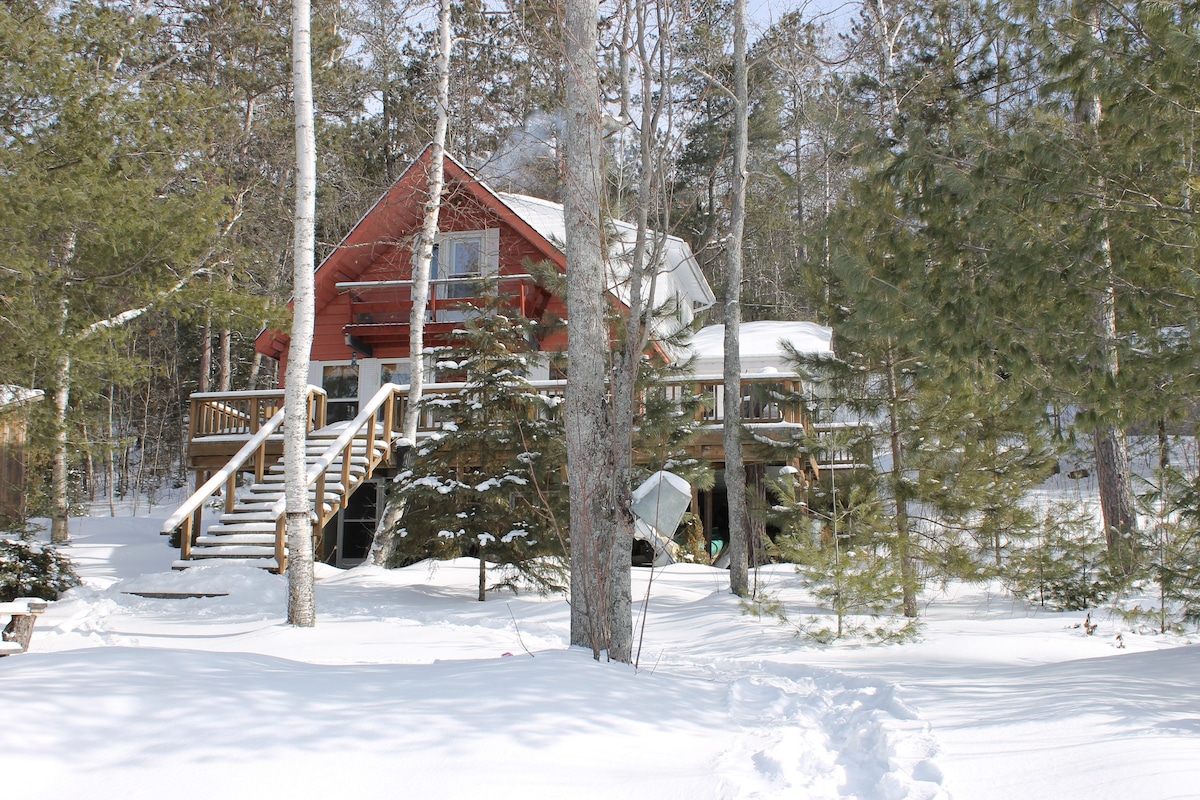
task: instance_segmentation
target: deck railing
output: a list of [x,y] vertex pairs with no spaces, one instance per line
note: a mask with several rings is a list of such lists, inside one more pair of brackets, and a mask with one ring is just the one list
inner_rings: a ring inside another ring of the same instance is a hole
[[[192,396],[191,441],[232,436],[243,437],[255,435],[270,417],[264,416],[283,407],[282,390],[275,392],[204,393]],[[742,420],[747,425],[809,426],[804,408],[800,375],[786,373],[751,374],[742,378]],[[696,420],[710,426],[724,421],[725,399],[723,378],[719,374],[673,378],[659,384],[670,399],[682,404],[698,395],[703,401]],[[423,393],[427,406],[418,422],[418,435],[433,433],[457,418],[454,405],[448,402],[444,410],[437,408],[436,398],[452,399],[475,390],[463,382],[426,383]],[[378,420],[386,413],[399,425],[407,405],[408,385],[395,385],[375,410]],[[529,380],[529,389],[550,398],[565,399],[566,380]],[[317,389],[311,397],[309,411],[310,429],[323,427],[325,400],[324,393]],[[364,412],[373,401],[361,406]]]
[[[389,384],[382,387],[364,404],[358,415],[321,454],[306,470],[306,484],[313,492],[315,530],[318,538],[325,525],[344,505],[346,500],[359,484],[371,477],[375,469],[382,463],[390,463],[392,457],[391,442],[398,433],[400,419],[394,415],[398,406],[395,401],[401,390],[399,386]],[[280,571],[286,570],[286,497],[279,499],[271,508],[276,515],[275,558]],[[340,461],[339,480],[343,490],[335,497],[327,498],[326,487],[329,467]],[[352,450],[356,443],[363,443],[367,461],[364,471],[356,477],[352,472]],[[382,441],[385,446],[377,449],[376,441]]]
[[[256,479],[261,481],[266,467],[266,444],[281,428],[284,418],[283,390],[232,393],[201,393],[193,395],[191,403],[192,417],[189,427],[194,439],[210,436],[231,436],[248,435],[247,439],[226,465],[215,473],[187,499],[163,525],[162,533],[170,535],[178,532],[182,559],[190,559],[192,546],[200,532],[203,508],[219,491],[224,491],[224,503],[226,512],[233,511],[238,478],[244,472],[253,471]],[[307,409],[309,428],[323,427],[325,412],[325,391],[317,387],[308,386]],[[270,416],[265,419],[259,417],[269,412]]]
[[[190,399],[189,430],[189,440],[215,436],[252,436],[284,407],[284,389],[235,392],[210,392],[193,394]],[[308,430],[324,427],[326,418],[326,395],[323,389],[309,386],[308,415]]]

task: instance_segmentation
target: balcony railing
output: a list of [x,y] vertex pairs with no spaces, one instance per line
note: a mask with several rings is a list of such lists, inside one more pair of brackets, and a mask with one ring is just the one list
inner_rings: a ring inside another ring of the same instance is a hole
[[[500,296],[514,310],[525,316],[533,316],[540,289],[530,274],[454,277],[431,279],[425,322],[432,324],[459,322],[470,313],[471,307],[480,307],[486,303],[489,296]],[[409,325],[413,301],[413,280],[383,280],[379,281],[342,282],[335,285],[348,297],[350,320],[347,332],[362,338],[374,332]]]

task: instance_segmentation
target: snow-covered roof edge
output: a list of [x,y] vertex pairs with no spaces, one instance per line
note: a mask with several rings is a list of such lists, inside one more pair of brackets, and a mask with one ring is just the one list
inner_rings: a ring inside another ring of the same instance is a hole
[[[742,323],[739,330],[740,355],[743,360],[759,358],[776,358],[781,362],[788,357],[783,342],[790,343],[797,352],[815,354],[832,353],[832,328],[811,322],[797,321],[757,321]],[[724,360],[724,324],[709,325],[696,332],[689,341],[688,348],[698,362]]]
[[[678,236],[650,231],[651,237],[662,237],[665,265],[659,274],[670,274],[696,305],[701,308],[712,307],[716,298],[688,244]],[[494,191],[480,180],[480,183],[511,211],[525,222],[547,241],[561,250],[565,241],[564,207],[560,203],[528,195]],[[628,247],[631,243],[630,236],[636,235],[637,226],[625,221],[612,219],[612,223],[622,235],[621,240]],[[628,278],[618,275],[611,275],[619,285]],[[630,299],[615,291],[624,303]]]
[[9,407],[39,400],[44,397],[44,391],[39,389],[32,389],[14,385],[0,385],[0,409],[4,409]]

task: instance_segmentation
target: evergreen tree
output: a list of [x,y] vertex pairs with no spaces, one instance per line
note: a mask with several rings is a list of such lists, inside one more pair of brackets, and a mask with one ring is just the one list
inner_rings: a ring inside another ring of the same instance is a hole
[[1039,513],[1038,525],[1034,532],[1008,553],[1000,575],[1004,583],[1015,596],[1058,610],[1080,610],[1094,606],[1108,598],[1115,588],[1108,566],[1104,544],[1096,538],[1090,514],[1066,504],[1056,504]]
[[988,29],[975,25],[970,3],[925,7],[904,2],[871,4],[856,32],[863,44],[865,70],[856,83],[857,158],[863,172],[830,223],[839,234],[831,264],[829,299],[838,359],[815,366],[829,377],[830,394],[845,410],[878,431],[881,470],[894,533],[892,545],[902,579],[905,613],[914,616],[921,573],[980,575],[979,554],[989,537],[994,552],[998,536],[1018,539],[1033,523],[1012,513],[1015,501],[1045,474],[1048,464],[1037,383],[1018,379],[1009,353],[988,339],[988,319],[998,308],[982,306],[994,277],[981,257],[969,212],[976,206],[953,167],[969,158],[973,134],[983,111],[977,102],[994,75]]
[[8,3],[0,11],[0,42],[7,52],[28,53],[21,61],[9,60],[0,78],[0,103],[6,110],[0,121],[0,229],[5,235],[4,292],[8,306],[0,323],[13,346],[0,355],[0,364],[13,381],[49,389],[54,417],[36,435],[53,443],[54,541],[67,538],[68,472],[72,459],[84,452],[80,401],[110,388],[118,372],[107,359],[121,350],[109,346],[154,307],[173,307],[187,283],[208,269],[208,254],[217,235],[222,188],[190,180],[187,167],[204,150],[207,92],[179,84],[169,68],[175,53],[162,41],[160,20],[113,6],[78,3],[63,11],[34,2]]
[[6,530],[0,530],[0,602],[9,602],[22,597],[36,597],[46,600],[57,600],[62,593],[78,585],[79,581],[73,564],[56,547],[38,541],[36,529],[22,522],[6,525]]
[[1177,627],[1180,622],[1195,624],[1200,621],[1200,478],[1186,475],[1175,466],[1157,470],[1138,498],[1140,510],[1149,522],[1142,531],[1139,549],[1142,567],[1158,588],[1158,607],[1146,611],[1161,633]]
[[871,627],[863,621],[864,616],[874,619],[901,609],[904,596],[901,577],[891,550],[888,521],[871,480],[851,480],[841,486],[831,485],[829,493],[820,492],[814,504],[799,498],[793,474],[786,471],[771,486],[776,501],[770,515],[781,531],[776,542],[781,559],[796,564],[814,598],[834,613],[836,621],[832,629],[811,619],[801,628],[806,636],[824,642],[850,637],[879,638],[892,635],[888,623]]
[[418,444],[411,468],[399,474],[395,489],[404,507],[391,566],[401,566],[425,558],[476,557],[480,561],[478,600],[484,600],[489,586],[488,563],[507,569],[497,583],[514,586],[522,579],[544,592],[563,588],[567,508],[562,469],[564,462],[561,399],[539,391],[526,379],[535,353],[530,344],[540,339],[538,326],[527,319],[512,316],[501,299],[495,298],[468,318],[453,345],[438,351],[438,369],[444,373],[461,373],[464,386],[460,394],[424,396],[420,409],[441,426],[429,439]]

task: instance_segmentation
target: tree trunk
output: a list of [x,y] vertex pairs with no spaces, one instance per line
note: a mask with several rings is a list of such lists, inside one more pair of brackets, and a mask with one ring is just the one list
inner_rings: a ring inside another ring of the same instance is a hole
[[[57,544],[69,542],[69,444],[67,415],[70,397],[71,358],[65,351],[60,357],[57,368],[55,400],[56,424],[55,434],[56,442],[52,471],[53,513],[51,531],[51,542]],[[63,305],[64,322],[66,317],[66,302],[64,298]]]
[[262,354],[255,352],[251,362],[251,367],[246,383],[247,389],[252,391],[256,389],[258,384],[262,361]]
[[210,377],[212,369],[212,359],[213,355],[212,344],[212,318],[210,312],[206,312],[201,334],[201,347],[197,390],[202,393],[210,391]]
[[746,44],[746,0],[734,0],[734,84],[735,118],[730,232],[728,240],[724,324],[724,422],[725,476],[729,516],[730,588],[734,594],[745,596],[749,593],[748,558],[749,519],[746,504],[746,481],[741,438],[742,431],[740,343],[742,260],[746,199],[748,132]]
[[410,389],[403,429],[405,438],[415,445],[424,379],[424,352],[423,335],[429,292],[430,264],[439,226],[441,199],[444,182],[444,153],[448,122],[450,49],[452,44],[450,0],[441,0],[439,10],[438,91],[436,105],[435,137],[430,149],[430,161],[428,165],[427,192],[422,227],[414,249],[412,267],[413,284],[410,317]]
[[296,626],[313,627],[316,620],[314,584],[312,526],[306,476],[305,443],[307,432],[307,384],[314,325],[314,285],[316,165],[311,73],[310,0],[294,0],[292,16],[293,36],[293,87],[297,160],[294,236],[294,313],[286,377],[284,452],[287,538],[288,623]]
[[[1118,425],[1102,421],[1093,432],[1098,487],[1108,554],[1124,575],[1132,571],[1136,561],[1135,544],[1138,524],[1132,487],[1132,472],[1124,432]],[[1095,301],[1094,319],[1100,354],[1099,363],[1094,366],[1093,384],[1117,387],[1120,368],[1116,309],[1115,274],[1107,208],[1107,182],[1101,173],[1096,179],[1101,218],[1101,233],[1098,251],[1100,274],[1100,288],[1094,291]],[[1096,152],[1101,152],[1103,145],[1100,128],[1104,110],[1101,95],[1093,93],[1089,110],[1090,122]],[[1097,5],[1090,13],[1092,25],[1099,38],[1102,34],[1100,9]],[[1119,404],[1119,393],[1114,392],[1113,401]],[[1123,419],[1118,406],[1117,420]]]
[[478,601],[483,602],[486,600],[486,586],[487,564],[484,554],[482,545],[480,545],[478,555],[478,588],[477,597]]
[[218,369],[217,392],[229,392],[231,388],[231,351],[232,333],[229,328],[222,328],[219,333],[218,356]]
[[[421,231],[415,243],[412,260],[412,307],[410,311],[410,329],[409,396],[401,431],[411,447],[415,446],[424,381],[424,326],[429,297],[430,265],[439,227],[441,200],[444,184],[445,145],[448,126],[450,57],[453,43],[450,0],[439,0],[439,31],[438,84],[434,140],[431,144],[427,178],[427,194]],[[395,548],[396,528],[403,511],[400,501],[389,494],[377,525],[367,560],[375,566],[386,566]]]
[[1137,531],[1138,525],[1131,483],[1131,467],[1125,434],[1113,425],[1101,425],[1096,428],[1094,435],[1097,479],[1107,550],[1123,574],[1129,574],[1133,569],[1135,558],[1133,535]]
[[67,340],[67,324],[69,316],[69,303],[67,295],[67,270],[75,252],[76,236],[72,233],[67,236],[62,252],[53,256],[64,273],[64,283],[60,300],[59,343],[62,350],[56,366],[55,387],[55,446],[52,470],[52,497],[53,513],[51,527],[51,542],[57,544],[69,542],[69,458],[68,411],[70,398],[71,362],[70,344]]
[[609,584],[607,572],[614,544],[612,480],[615,472],[607,428],[607,395],[605,381],[609,360],[601,224],[601,111],[597,64],[598,8],[596,0],[565,0],[564,46],[567,65],[566,131],[564,173],[565,191],[564,214],[566,238],[569,372],[566,389],[565,429],[570,495],[571,644],[590,647],[595,658],[610,650],[611,639],[607,616]]
[[897,538],[896,555],[900,568],[903,598],[903,614],[907,617],[918,616],[917,597],[917,583],[915,565],[911,550],[911,541],[907,508],[907,490],[905,486],[905,457],[900,418],[900,392],[897,380],[894,351],[889,345],[886,378],[888,407],[889,441],[892,457],[891,489],[894,503],[894,524]]

